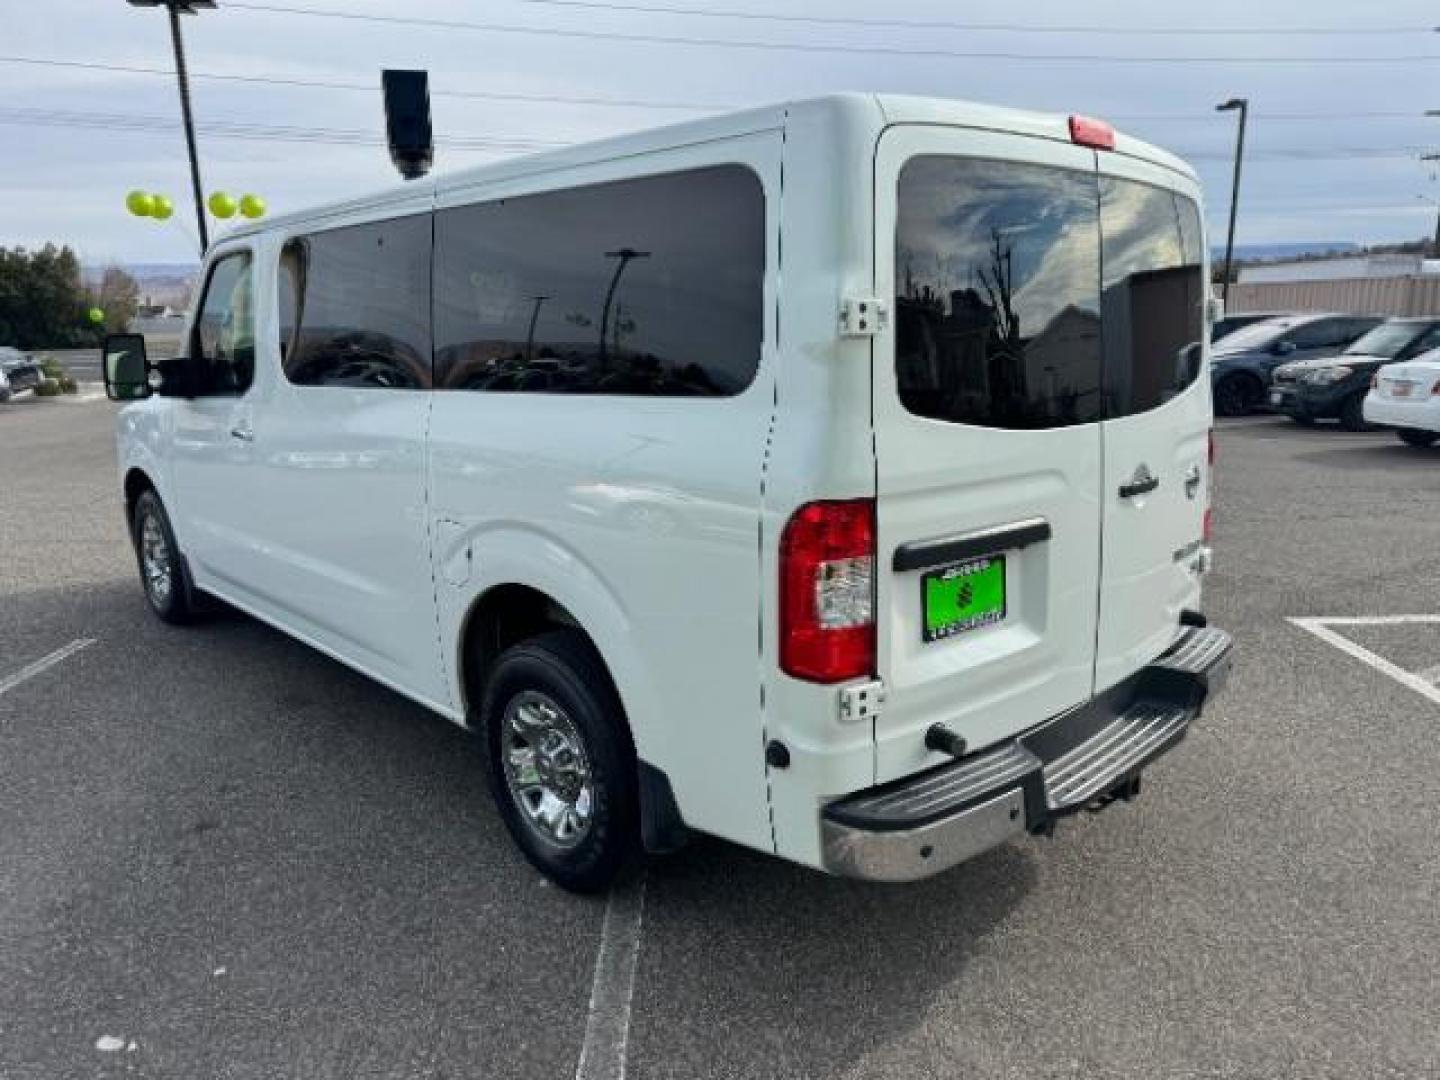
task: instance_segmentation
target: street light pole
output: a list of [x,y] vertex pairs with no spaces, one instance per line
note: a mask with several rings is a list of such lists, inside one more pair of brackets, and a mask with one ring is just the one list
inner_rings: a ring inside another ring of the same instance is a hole
[[1232,192],[1230,207],[1224,268],[1222,283],[1222,301],[1228,305],[1228,292],[1231,280],[1234,240],[1246,125],[1248,110],[1248,98],[1233,98],[1216,106],[1216,111],[1239,111],[1239,121],[1233,173]]
[[605,252],[605,257],[619,260],[611,278],[603,306],[600,330],[598,367],[601,372],[606,372],[607,366],[606,337],[613,300],[621,277],[625,269],[632,260],[647,258],[653,253],[649,251],[640,251],[626,247],[621,249]]
[[200,9],[213,9],[216,5],[215,0],[126,0],[130,5],[138,7],[166,7],[169,19],[184,129],[187,146],[193,194],[195,204],[202,255],[209,245],[207,225],[191,102],[188,76],[179,16],[183,14],[196,15]]
[[[1435,200],[1437,207],[1437,215],[1435,235],[1432,245],[1432,253],[1436,258],[1440,258],[1440,200]],[[1440,162],[1440,153],[1422,155],[1420,161],[1425,162]],[[1426,115],[1440,115],[1440,111],[1432,111]]]

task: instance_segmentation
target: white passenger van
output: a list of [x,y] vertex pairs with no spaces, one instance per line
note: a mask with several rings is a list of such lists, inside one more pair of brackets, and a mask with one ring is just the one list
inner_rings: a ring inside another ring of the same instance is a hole
[[1211,400],[1206,370],[1207,262],[1196,176],[1179,159],[1092,122],[935,100],[849,95],[743,112],[411,183],[384,195],[239,227],[210,250],[182,358],[149,365],[135,337],[107,343],[107,386],[121,400],[118,460],[148,604],[166,621],[184,621],[204,596],[219,597],[476,732],[484,742],[497,806],[520,848],[546,875],[575,890],[601,889],[635,851],[669,851],[698,830],[837,874],[892,882],[922,878],[1071,812],[1138,793],[1141,769],[1178,742],[1229,668],[1230,638],[1200,615],[1201,576],[1208,563]]

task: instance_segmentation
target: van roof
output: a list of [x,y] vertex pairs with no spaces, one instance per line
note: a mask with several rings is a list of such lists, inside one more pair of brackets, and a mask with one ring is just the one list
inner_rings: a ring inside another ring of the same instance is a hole
[[[515,157],[387,187],[374,193],[239,225],[225,236],[226,240],[347,214],[390,203],[407,202],[501,181],[781,127],[789,120],[804,117],[869,128],[876,134],[886,126],[905,123],[926,123],[1004,131],[1069,142],[1068,115],[1036,112],[945,98],[849,92],[787,102],[641,130],[585,143]],[[1160,148],[1117,132],[1115,153],[1151,161],[1198,183],[1195,173],[1182,159]]]

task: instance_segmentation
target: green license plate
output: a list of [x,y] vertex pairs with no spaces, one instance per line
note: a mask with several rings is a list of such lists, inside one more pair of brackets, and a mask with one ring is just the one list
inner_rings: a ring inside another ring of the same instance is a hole
[[1006,614],[1005,557],[996,555],[965,561],[924,574],[921,581],[924,618],[923,637],[926,642],[936,641],[1003,620]]

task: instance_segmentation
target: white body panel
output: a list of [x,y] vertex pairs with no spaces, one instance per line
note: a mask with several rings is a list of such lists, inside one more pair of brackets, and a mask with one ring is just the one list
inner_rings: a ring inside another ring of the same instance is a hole
[[[617,685],[640,758],[667,775],[686,825],[819,866],[819,810],[828,800],[934,764],[915,733],[932,716],[963,721],[978,747],[1037,724],[1094,693],[1152,658],[1195,590],[1169,563],[1177,537],[1199,534],[1190,509],[1157,497],[1146,506],[1111,507],[1105,494],[1139,457],[1167,473],[1202,455],[1210,405],[1203,385],[1133,421],[1041,431],[933,430],[896,401],[890,341],[838,334],[840,299],[893,289],[894,172],[914,149],[1073,165],[1095,156],[1069,143],[1063,119],[946,102],[852,95],[745,113],[508,162],[321,211],[243,227],[219,248],[251,247],[258,304],[255,382],[240,399],[148,399],[120,413],[121,475],[143,472],[164,499],[197,584],[460,723],[473,713],[461,669],[473,607],[496,585],[522,584],[552,597],[593,640]],[[764,339],[756,380],[735,397],[679,398],[364,390],[290,385],[280,367],[275,262],[287,238],[333,227],[656,173],[737,162],[759,176],[765,195]],[[879,672],[893,694],[878,722],[841,720],[836,689],[781,674],[776,604],[779,534],[796,508],[812,500],[875,498],[879,487]],[[963,648],[918,648],[916,581],[889,572],[888,552],[901,542],[1041,515],[1051,523],[1057,541],[1015,553],[1014,618]],[[1175,159],[1121,137],[1119,149],[1163,165],[1170,185],[1193,195],[1193,181]],[[768,739],[789,748],[788,768],[765,765]]]

